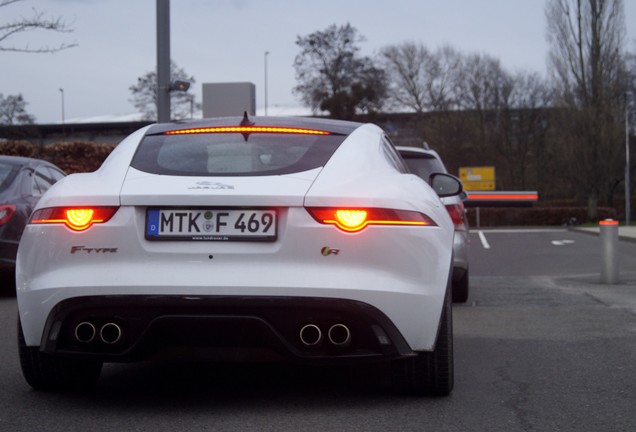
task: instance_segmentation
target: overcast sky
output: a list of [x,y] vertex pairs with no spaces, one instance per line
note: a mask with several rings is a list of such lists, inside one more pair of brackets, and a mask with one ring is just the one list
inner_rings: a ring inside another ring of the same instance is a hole
[[[333,24],[340,25],[350,23],[366,40],[361,46],[364,55],[372,55],[385,46],[409,41],[425,43],[432,50],[446,43],[465,53],[474,52],[486,53],[499,59],[508,71],[528,70],[546,73],[545,0],[178,0],[172,0],[171,5],[171,58],[197,80],[192,90],[200,103],[202,82],[251,82],[256,85],[258,113],[262,113],[264,102],[264,57],[268,50],[268,114],[276,114],[301,105],[292,88],[296,85],[293,62],[299,50],[295,43],[297,36],[304,36]],[[24,0],[18,3],[0,8],[0,24],[21,17],[31,17],[34,9],[48,16],[62,16],[74,29],[73,33],[60,35],[40,31],[28,33],[5,42],[10,45],[35,47],[75,42],[79,46],[53,54],[35,54],[0,52],[0,91],[4,96],[22,94],[28,103],[27,111],[36,117],[37,123],[59,123],[62,117],[60,88],[64,89],[65,117],[67,121],[135,113],[129,88],[139,77],[156,67],[156,0]],[[626,25],[630,50],[636,49],[636,0],[625,0]]]

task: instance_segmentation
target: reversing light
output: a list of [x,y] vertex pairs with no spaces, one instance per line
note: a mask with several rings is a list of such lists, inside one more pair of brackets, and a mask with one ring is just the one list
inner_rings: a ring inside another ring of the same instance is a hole
[[30,220],[30,224],[64,224],[69,228],[75,231],[83,231],[89,228],[94,224],[107,222],[115,213],[119,207],[56,207],[36,210]]
[[331,224],[346,232],[358,232],[370,225],[432,226],[436,226],[435,222],[427,216],[419,212],[414,211],[374,208],[336,208],[308,207],[307,210],[316,221],[323,224]]
[[244,134],[255,133],[295,134],[316,135],[330,135],[330,132],[319,130],[299,128],[280,127],[268,126],[227,126],[225,127],[217,127],[197,128],[174,130],[164,132],[165,135],[203,134],[218,133],[240,133]]

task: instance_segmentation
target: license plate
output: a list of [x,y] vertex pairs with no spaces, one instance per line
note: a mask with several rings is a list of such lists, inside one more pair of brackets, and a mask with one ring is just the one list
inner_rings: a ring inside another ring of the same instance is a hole
[[220,241],[275,241],[277,234],[277,215],[274,210],[266,209],[148,209],[146,221],[146,239],[151,240]]

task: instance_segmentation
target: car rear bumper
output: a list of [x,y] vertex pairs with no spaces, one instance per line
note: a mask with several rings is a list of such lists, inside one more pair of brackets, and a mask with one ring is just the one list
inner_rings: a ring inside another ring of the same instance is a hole
[[308,299],[323,298],[335,302],[358,302],[381,311],[399,332],[412,351],[431,351],[434,346],[452,265],[449,231],[436,227],[408,227],[392,230],[368,227],[363,234],[344,234],[333,227],[318,225],[303,208],[281,213],[281,225],[276,242],[152,242],[143,240],[143,229],[131,228],[143,223],[145,212],[122,208],[106,226],[93,228],[81,233],[71,233],[63,226],[27,226],[18,254],[16,276],[16,286],[18,307],[27,346],[39,346],[49,335],[45,333],[46,322],[56,310],[71,302],[94,298],[199,298],[204,299],[297,298]]
[[459,230],[455,232],[453,246],[453,267],[457,269],[463,270],[463,272],[461,271],[458,273],[464,274],[467,270],[469,266],[469,244],[470,240],[467,232]]
[[176,350],[187,353],[201,353],[222,360],[246,356],[253,360],[285,359],[306,361],[332,361],[389,359],[413,355],[412,351],[399,331],[387,316],[377,309],[365,303],[349,300],[322,298],[276,297],[158,296],[91,296],[65,300],[57,305],[48,316],[40,346],[44,352],[54,355],[97,359],[112,362],[140,360]]

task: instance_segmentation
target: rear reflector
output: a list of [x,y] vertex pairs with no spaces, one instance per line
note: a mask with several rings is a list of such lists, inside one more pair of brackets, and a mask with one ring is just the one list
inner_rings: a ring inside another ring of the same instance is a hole
[[320,135],[330,135],[330,133],[326,131],[298,128],[292,128],[268,126],[228,126],[226,127],[219,127],[199,128],[175,130],[164,132],[165,135],[201,134],[220,133],[241,133],[245,134],[258,133],[289,134]]
[[435,222],[427,216],[421,213],[413,211],[373,208],[335,208],[309,207],[305,209],[318,223],[335,225],[340,229],[347,232],[357,232],[369,225],[390,225],[413,226],[436,226]]
[[119,207],[56,207],[36,210],[30,220],[30,224],[64,224],[69,228],[76,231],[82,231],[88,229],[94,224],[107,222],[117,211]]

